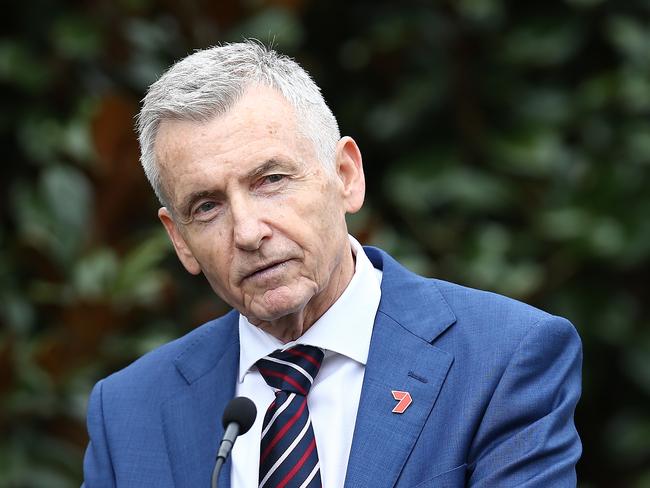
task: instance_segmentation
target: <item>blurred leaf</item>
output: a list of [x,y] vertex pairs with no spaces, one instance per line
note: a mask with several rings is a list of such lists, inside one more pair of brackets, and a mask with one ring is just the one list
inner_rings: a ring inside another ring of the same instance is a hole
[[620,252],[624,246],[626,236],[620,223],[613,219],[607,218],[602,218],[595,221],[590,231],[589,240],[592,248],[596,255],[608,255],[613,256]]
[[498,24],[505,15],[503,3],[501,0],[462,0],[457,2],[458,8],[463,16],[476,22],[483,24],[491,25]]
[[26,297],[13,291],[5,291],[3,294],[0,290],[0,301],[3,305],[0,309],[0,315],[7,327],[20,334],[24,334],[29,331],[33,323],[35,316],[35,312],[31,304]]
[[588,110],[600,110],[605,108],[613,99],[618,85],[618,80],[614,72],[604,72],[594,76],[588,76],[581,80],[575,97],[579,105]]
[[623,346],[635,340],[635,329],[634,325],[639,319],[639,307],[637,302],[633,298],[626,294],[619,291],[611,293],[600,307],[598,320],[592,325],[593,331],[604,343]]
[[584,119],[580,130],[582,137],[583,144],[585,149],[597,152],[611,146],[614,135],[614,131],[611,123],[601,116],[594,116]]
[[[624,359],[624,367],[628,374],[645,393],[648,398],[650,398],[650,323],[646,321],[644,329],[646,335],[640,338],[636,338],[626,352]],[[649,440],[647,446],[650,454],[650,442]],[[648,420],[648,428],[650,428],[650,417]]]
[[630,61],[641,66],[650,67],[650,53],[647,46],[650,45],[650,26],[641,24],[638,19],[627,16],[618,15],[608,19],[607,26],[607,34],[611,43]]
[[529,92],[519,95],[516,105],[516,109],[522,119],[524,124],[531,125],[543,124],[544,126],[555,125],[563,125],[567,123],[572,115],[572,104],[571,95],[558,87],[548,87],[536,87]]
[[91,301],[110,296],[110,292],[114,285],[118,271],[118,259],[113,251],[109,249],[103,248],[95,251],[78,262],[73,271],[73,285],[77,297]]
[[626,159],[631,162],[648,166],[650,166],[650,123],[644,121],[627,127],[625,133],[627,153]]
[[60,166],[54,166],[44,171],[41,183],[41,190],[45,204],[61,228],[61,232],[67,234],[75,240],[79,239],[86,226],[90,212],[91,190],[88,180],[82,173],[70,167]]
[[91,140],[89,122],[91,110],[87,110],[87,113],[79,115],[74,119],[63,129],[62,138],[62,147],[65,153],[68,154],[77,161],[85,161],[91,159],[94,155],[94,148]]
[[642,71],[634,69],[624,69],[620,74],[619,95],[626,109],[633,113],[642,113],[650,111],[650,68]]
[[125,67],[125,73],[134,85],[143,91],[161,75],[167,68],[170,61],[164,54],[180,44],[180,35],[178,25],[174,18],[169,16],[153,21],[145,20],[137,17],[125,18],[120,26],[123,31],[125,39],[131,44],[130,57],[131,61]]
[[354,71],[362,69],[368,65],[372,54],[369,45],[361,39],[351,39],[343,43],[339,51],[339,61],[343,67],[349,70]]
[[[72,465],[71,460],[80,455],[77,451],[59,441],[35,433],[22,431],[15,436],[9,450],[0,448],[0,457],[4,462],[0,461],[0,485],[10,487],[58,487],[67,488],[74,484],[80,467]],[[36,459],[32,458],[31,449],[35,451]]]
[[287,9],[276,7],[267,7],[237,26],[237,27],[228,33],[228,38],[233,41],[240,41],[244,38],[252,38],[257,39],[267,44],[271,44],[275,46],[280,50],[284,52],[291,52],[301,44],[304,36],[302,25],[298,21],[291,11]]
[[101,48],[102,44],[101,32],[97,25],[91,22],[85,17],[67,14],[55,20],[52,32],[52,39],[54,44],[64,57],[72,59],[90,59],[97,55]]
[[52,255],[59,264],[68,264],[74,259],[74,255],[82,246],[86,237],[87,224],[91,209],[91,188],[86,178],[77,170],[71,167],[54,165],[43,170],[37,189],[31,189],[20,183],[13,187],[12,201],[23,239],[31,245]]
[[378,105],[367,113],[367,129],[377,140],[388,140],[406,134],[417,126],[423,112],[438,104],[443,94],[443,84],[434,84],[426,77],[403,80],[400,91],[392,98]]
[[555,172],[563,172],[573,162],[573,156],[569,149],[562,141],[557,133],[540,128],[516,134],[510,134],[503,136],[494,136],[492,143],[492,158],[496,164],[517,174],[540,177],[549,175]]
[[505,59],[512,63],[541,66],[554,65],[568,61],[580,47],[582,43],[582,37],[581,26],[566,19],[552,19],[547,18],[532,22],[524,23],[509,34],[504,43],[502,54]]
[[[510,191],[503,182],[492,175],[467,167],[463,167],[459,164],[449,164],[439,161],[430,163],[424,160],[413,159],[402,163],[405,165],[420,164],[420,166],[411,166],[411,171],[406,171],[405,166],[397,167],[402,169],[388,174],[384,184],[386,194],[391,196],[406,212],[412,211],[422,212],[434,207],[451,204],[457,209],[497,209],[507,205],[511,197]],[[432,166],[438,169],[432,170]]]
[[406,128],[408,121],[407,115],[397,105],[390,103],[379,104],[375,107],[371,109],[367,116],[367,130],[378,140],[388,140],[401,132]]
[[30,52],[26,46],[17,42],[9,40],[0,40],[0,80],[6,83],[14,84],[20,88],[30,92],[36,92],[45,88],[51,80],[50,74],[46,63]]
[[592,218],[583,208],[573,207],[567,207],[548,211],[540,215],[540,218],[538,223],[544,235],[550,238],[562,240],[575,239],[585,234],[592,225]]
[[18,137],[25,152],[29,157],[29,159],[39,163],[50,164],[55,161],[58,152],[61,146],[62,134],[63,131],[61,126],[55,119],[30,115],[18,126]]
[[604,2],[606,0],[567,0],[567,3],[574,6],[578,8],[583,8],[585,9],[592,8]]
[[646,413],[632,410],[628,408],[616,417],[612,421],[607,427],[605,434],[607,440],[604,444],[616,458],[622,460],[625,466],[631,464],[636,460],[642,459],[650,453],[650,419]]
[[173,249],[165,232],[161,229],[153,235],[131,251],[124,259],[117,277],[114,290],[116,298],[120,301],[125,301],[132,303],[150,304],[156,301],[160,295],[163,285],[167,282],[166,275],[158,269],[162,260],[173,253]]
[[378,51],[388,52],[396,49],[403,44],[408,37],[408,34],[411,28],[409,16],[406,12],[397,10],[389,11],[384,11],[380,10],[375,14],[380,21],[368,24],[369,36],[373,44]]
[[648,470],[644,473],[642,473],[632,486],[632,488],[646,488],[650,486],[650,470]]
[[512,236],[501,226],[494,224],[489,224],[476,231],[469,254],[465,258],[463,273],[465,282],[477,287],[494,290],[515,297],[523,297],[535,291],[542,282],[543,272],[539,265],[531,262],[515,262],[509,257],[513,244]]

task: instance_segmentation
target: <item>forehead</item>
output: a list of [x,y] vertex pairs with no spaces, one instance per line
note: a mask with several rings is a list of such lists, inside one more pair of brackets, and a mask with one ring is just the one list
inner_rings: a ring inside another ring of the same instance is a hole
[[156,158],[165,190],[172,201],[187,184],[210,176],[224,178],[249,171],[256,165],[260,165],[271,159],[284,158],[305,161],[315,161],[314,148],[299,131],[295,110],[281,94],[272,88],[261,86],[255,86],[248,89],[229,111],[205,122],[174,120],[165,120],[160,124],[155,143]]
[[294,109],[284,97],[272,88],[261,86],[254,86],[245,91],[241,97],[227,112],[206,121],[167,119],[162,120],[158,129],[155,142],[156,156],[162,156],[162,164],[169,163],[166,152],[171,150],[175,153],[191,151],[194,147],[191,143],[204,145],[208,144],[213,151],[223,151],[242,142],[247,137],[253,142],[260,139],[284,139],[283,142],[289,143],[298,136],[298,126]]

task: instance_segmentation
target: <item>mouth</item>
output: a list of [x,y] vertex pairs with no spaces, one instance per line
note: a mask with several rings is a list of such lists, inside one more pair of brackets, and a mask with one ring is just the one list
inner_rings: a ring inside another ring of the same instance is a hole
[[247,274],[243,277],[242,282],[248,280],[265,279],[263,278],[269,277],[283,268],[285,264],[292,260],[290,259],[282,259],[266,264],[262,265],[256,268],[251,272]]

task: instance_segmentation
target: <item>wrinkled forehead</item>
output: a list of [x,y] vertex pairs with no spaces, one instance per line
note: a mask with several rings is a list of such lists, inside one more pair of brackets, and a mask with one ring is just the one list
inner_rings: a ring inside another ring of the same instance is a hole
[[170,143],[179,142],[183,148],[183,140],[177,140],[173,136],[180,125],[191,126],[193,132],[200,133],[217,126],[218,130],[214,131],[213,137],[224,143],[234,136],[241,138],[248,135],[252,140],[267,133],[284,135],[287,139],[304,137],[300,126],[299,117],[293,105],[276,89],[263,85],[252,85],[246,88],[243,92],[225,112],[207,116],[196,117],[190,116],[186,118],[176,117],[160,120],[155,140],[154,148],[158,157],[161,147],[167,148]]
[[205,172],[218,166],[242,166],[242,171],[248,171],[251,164],[262,164],[266,158],[284,155],[295,160],[316,161],[315,149],[312,142],[301,132],[295,109],[278,91],[267,87],[255,87],[246,91],[242,96],[227,112],[203,121],[171,119],[163,120],[159,127],[154,148],[164,190],[168,200],[174,201],[178,180],[189,174]]

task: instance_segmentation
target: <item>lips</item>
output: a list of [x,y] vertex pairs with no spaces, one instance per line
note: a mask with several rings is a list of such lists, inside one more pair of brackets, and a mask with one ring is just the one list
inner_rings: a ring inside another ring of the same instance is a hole
[[259,265],[244,274],[242,281],[262,275],[266,271],[270,270],[275,267],[287,262],[292,259],[278,259],[265,264]]

